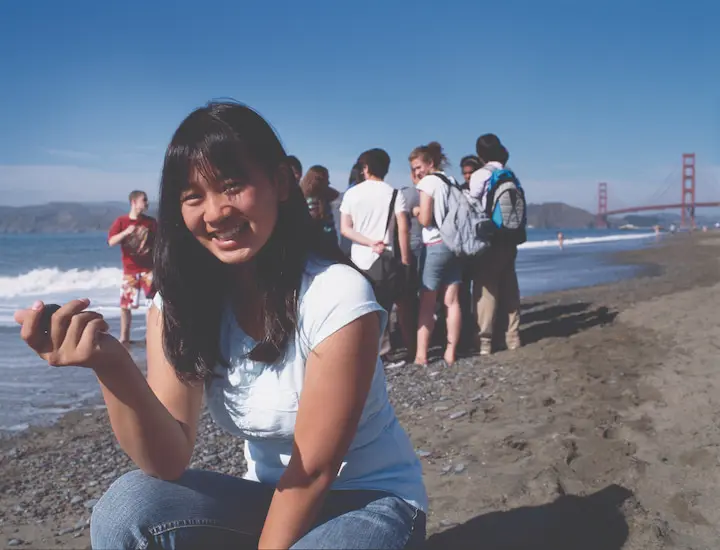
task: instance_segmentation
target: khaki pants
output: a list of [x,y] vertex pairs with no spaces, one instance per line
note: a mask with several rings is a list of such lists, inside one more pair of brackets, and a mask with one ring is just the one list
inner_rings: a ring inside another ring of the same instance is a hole
[[[520,318],[520,297],[515,265],[517,250],[516,246],[503,246],[499,245],[490,247],[479,259],[474,271],[473,284],[473,297],[477,305],[476,311],[480,342],[493,343],[493,331],[499,311],[507,317],[506,344],[520,344],[519,332]],[[505,326],[505,319],[500,319],[499,326]]]

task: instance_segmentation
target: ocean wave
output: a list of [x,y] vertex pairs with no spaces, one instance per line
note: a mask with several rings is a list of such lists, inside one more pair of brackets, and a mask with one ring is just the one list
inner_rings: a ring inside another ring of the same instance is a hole
[[[14,320],[14,314],[16,310],[29,307],[30,303],[11,305],[0,304],[0,339],[4,333],[9,331],[14,335],[18,326]],[[102,301],[95,296],[90,295],[91,304],[89,310],[102,314],[105,319],[116,319],[120,317],[121,311],[119,305],[96,305]],[[147,310],[146,305],[142,304],[137,310],[134,310],[134,318],[131,332],[144,331],[145,327],[142,320]],[[69,295],[55,301],[59,303],[64,303],[70,300],[82,296],[81,295]],[[113,293],[112,301],[118,302],[119,298]],[[83,293],[82,297],[87,297],[87,293]]]
[[[634,234],[612,235],[596,236],[590,237],[568,238],[564,239],[564,246],[580,245],[587,244],[594,244],[606,242],[611,242],[632,240],[647,239],[655,236],[655,233],[632,233]],[[558,247],[558,242],[556,238],[551,240],[527,241],[517,248],[528,249]]]
[[122,270],[118,268],[104,267],[93,269],[73,269],[65,271],[53,268],[34,269],[21,275],[0,277],[0,298],[4,299],[22,297],[37,297],[61,293],[80,293],[93,290],[108,289],[119,289],[122,278]]

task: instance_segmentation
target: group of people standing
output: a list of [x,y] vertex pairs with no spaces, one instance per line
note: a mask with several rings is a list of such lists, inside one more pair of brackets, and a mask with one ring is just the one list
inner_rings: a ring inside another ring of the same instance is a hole
[[[442,239],[439,228],[448,212],[448,186],[458,186],[485,210],[489,183],[494,171],[504,169],[509,159],[509,152],[495,134],[484,134],[476,141],[476,155],[465,156],[460,163],[464,180],[461,185],[445,172],[448,162],[440,143],[434,142],[415,148],[409,155],[409,166],[413,185],[397,190],[385,181],[391,160],[387,152],[378,148],[367,150],[360,155],[351,173],[349,187],[342,197],[340,207],[340,234],[350,243],[350,259],[374,281],[378,302],[389,312],[395,306],[400,331],[407,354],[405,359],[419,365],[427,365],[429,348],[439,314],[444,307],[446,344],[443,359],[448,366],[454,364],[460,351],[474,349],[487,356],[500,346],[515,349],[521,345],[519,330],[519,290],[515,266],[517,245],[499,242],[493,243],[478,257],[464,258],[455,254]],[[313,165],[304,176],[299,161],[293,157],[294,168],[314,220],[323,226],[329,238],[338,239],[330,205],[340,194],[330,186],[327,168]],[[388,357],[390,339],[386,334],[382,351]]]

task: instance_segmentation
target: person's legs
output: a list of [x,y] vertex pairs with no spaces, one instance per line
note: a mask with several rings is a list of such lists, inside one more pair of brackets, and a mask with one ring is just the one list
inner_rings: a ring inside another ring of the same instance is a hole
[[449,365],[454,364],[462,330],[462,311],[460,303],[460,294],[462,282],[462,262],[447,246],[441,244],[443,259],[441,282],[443,287],[442,298],[445,311],[445,329],[446,349],[443,360]]
[[435,306],[437,298],[437,291],[422,289],[420,293],[417,338],[416,357],[415,355],[414,363],[422,365],[426,365],[430,341],[435,324]]
[[137,307],[141,282],[137,276],[130,274],[124,274],[122,282],[120,303],[121,313],[121,319],[120,336],[119,341],[124,344],[128,344],[130,340],[130,333],[132,313],[131,310]]
[[130,333],[131,325],[132,313],[130,309],[126,308],[121,308],[121,319],[120,336],[119,341],[124,344],[128,344],[130,341],[129,337]]
[[292,546],[293,550],[316,549],[334,549],[338,550],[364,548],[383,549],[414,549],[421,548],[425,540],[426,518],[424,513],[414,508],[398,497],[377,491],[334,491],[328,497],[320,515],[320,519],[312,529]]
[[408,360],[415,358],[416,346],[418,311],[418,277],[417,256],[414,256],[404,286],[402,296],[396,301],[398,322],[403,339],[403,343],[406,347]]
[[417,327],[416,323],[418,318],[417,297],[414,295],[405,295],[402,299],[397,302],[397,313],[398,321],[404,344],[407,350],[407,355],[410,360],[415,355],[416,345]]
[[275,487],[209,471],[189,470],[177,481],[164,481],[135,470],[124,475],[114,482],[96,505],[92,514],[90,530],[92,549],[155,548],[168,549],[221,548],[256,548]]
[[[272,486],[209,471],[189,470],[177,481],[163,481],[136,470],[126,474],[114,482],[93,509],[90,531],[92,548],[99,550],[148,548],[177,550],[203,548],[244,550],[257,547],[274,491]],[[316,525],[292,547],[295,548],[418,548],[425,540],[425,515],[397,497],[377,491],[333,491],[328,495]]]
[[516,248],[511,252],[511,257],[506,270],[503,276],[503,291],[502,302],[507,315],[506,344],[509,350],[514,350],[521,346],[521,342],[519,329],[520,325],[520,294],[519,287],[515,265],[517,254]]
[[499,275],[501,268],[499,264],[500,258],[495,249],[491,247],[483,257],[475,274],[474,287],[474,294],[477,298],[477,319],[480,355],[489,355],[492,351],[493,331],[495,320],[499,286]]
[[[385,361],[388,359],[387,355],[392,351],[392,347],[390,331],[390,322],[388,321],[381,337],[379,354],[381,358]],[[390,309],[385,308],[388,313],[388,319],[390,318],[392,306]]]
[[417,339],[416,357],[414,363],[426,366],[429,347],[435,325],[435,313],[438,296],[438,291],[441,286],[445,260],[445,255],[441,244],[426,246],[421,269],[421,285],[419,304]]
[[459,301],[462,317],[462,327],[459,345],[464,349],[471,348],[475,331],[472,329],[475,324],[472,283],[473,269],[473,263],[472,259],[464,259],[461,266],[462,276],[462,282],[459,291]]
[[444,359],[448,366],[454,365],[456,359],[457,348],[460,338],[462,323],[462,313],[459,298],[459,294],[461,283],[456,283],[446,286],[444,294],[444,304],[446,308],[447,345],[444,357]]

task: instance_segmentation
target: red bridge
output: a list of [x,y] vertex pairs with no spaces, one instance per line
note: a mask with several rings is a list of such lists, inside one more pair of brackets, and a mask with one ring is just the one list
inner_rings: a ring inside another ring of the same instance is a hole
[[650,211],[674,209],[680,209],[681,215],[681,227],[695,227],[695,208],[710,207],[720,207],[720,202],[696,202],[695,198],[696,182],[696,176],[695,153],[683,154],[681,185],[682,189],[681,202],[677,203],[646,206],[626,207],[608,210],[608,184],[603,182],[598,184],[598,205],[596,227],[604,228],[608,226],[607,217],[614,215]]

